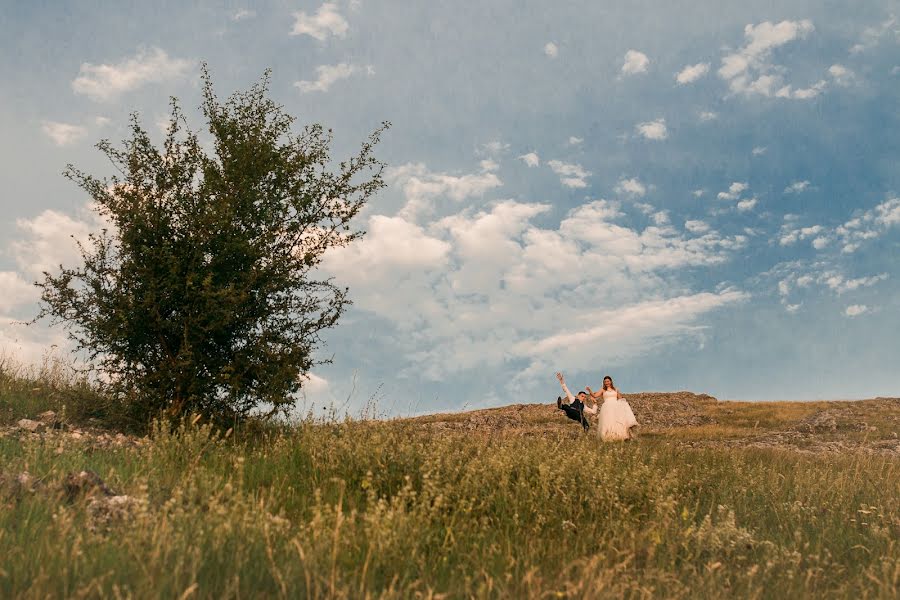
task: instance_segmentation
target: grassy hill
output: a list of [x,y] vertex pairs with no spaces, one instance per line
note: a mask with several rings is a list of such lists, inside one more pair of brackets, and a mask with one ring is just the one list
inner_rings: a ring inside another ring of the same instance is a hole
[[[0,387],[0,598],[126,597],[153,598],[306,597],[699,598],[896,598],[900,584],[900,400],[883,399],[849,403],[727,403],[689,393],[629,395],[643,431],[634,443],[600,443],[550,405],[517,405],[490,410],[389,421],[302,422],[290,427],[261,426],[221,435],[199,422],[184,422],[174,430],[158,426],[146,435],[129,435],[103,428],[103,410],[93,417],[89,393],[8,375]],[[50,408],[58,413],[34,434],[16,423]],[[78,412],[60,419],[63,402],[79,396]]]

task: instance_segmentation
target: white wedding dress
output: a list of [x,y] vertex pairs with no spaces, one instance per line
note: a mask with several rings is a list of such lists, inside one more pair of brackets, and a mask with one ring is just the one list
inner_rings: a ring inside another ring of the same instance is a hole
[[591,414],[598,412],[598,432],[602,440],[623,440],[631,437],[629,429],[638,424],[631,408],[625,399],[619,399],[617,390],[604,390],[603,395],[603,402],[599,409],[584,409]]

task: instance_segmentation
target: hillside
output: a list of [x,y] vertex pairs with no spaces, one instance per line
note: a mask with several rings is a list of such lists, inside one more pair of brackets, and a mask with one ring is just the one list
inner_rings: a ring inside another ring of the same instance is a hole
[[643,429],[637,442],[601,444],[551,405],[518,404],[494,409],[381,421],[303,421],[291,426],[246,428],[223,436],[198,421],[185,421],[173,430],[157,426],[147,436],[117,432],[92,414],[87,396],[81,409],[72,412],[73,391],[8,381],[0,394],[0,598],[132,597],[137,598],[722,598],[896,598],[900,583],[900,442],[900,401],[736,403],[684,392],[628,395]]
[[[709,395],[682,392],[650,392],[629,394],[627,398],[641,426],[639,430],[641,436],[667,440],[690,446],[711,446],[780,447],[803,451],[838,451],[850,448],[882,453],[900,453],[900,398],[879,398],[855,401],[777,402],[722,402]],[[435,432],[450,431],[486,433],[501,431],[524,435],[555,436],[559,435],[582,436],[581,429],[552,404],[515,404],[497,408],[422,416],[411,420]]]

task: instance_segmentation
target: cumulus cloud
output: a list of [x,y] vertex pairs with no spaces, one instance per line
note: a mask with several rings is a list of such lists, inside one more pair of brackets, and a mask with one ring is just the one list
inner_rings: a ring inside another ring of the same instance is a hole
[[113,64],[99,64],[83,63],[80,67],[79,74],[71,83],[74,93],[86,96],[95,101],[113,101],[122,94],[136,89],[150,83],[160,83],[173,80],[185,75],[194,63],[185,59],[170,58],[166,52],[160,48],[140,49],[136,55]]
[[251,9],[239,9],[232,12],[230,16],[230,19],[235,22],[251,19],[256,17],[256,11]]
[[700,63],[693,65],[685,66],[680,72],[675,75],[676,80],[679,85],[683,85],[694,82],[705,76],[709,71],[710,67],[710,63]]
[[784,189],[784,193],[789,194],[798,194],[804,192],[810,185],[810,181],[806,180],[801,181],[796,181],[792,183]]
[[478,146],[477,151],[478,155],[496,156],[505,153],[510,149],[510,145],[500,140],[493,140]]
[[535,152],[531,152],[517,157],[521,160],[529,167],[537,167],[540,163],[540,158]]
[[801,240],[806,240],[818,236],[824,232],[825,228],[820,225],[816,225],[807,227],[795,228],[786,223],[782,227],[779,239],[779,244],[783,246],[789,246],[794,244]]
[[547,163],[554,172],[560,177],[560,181],[564,186],[572,188],[583,188],[587,186],[586,179],[592,174],[578,164],[572,164],[566,163],[556,160],[552,160]]
[[635,128],[639,135],[650,140],[663,140],[668,137],[668,133],[664,117],[653,121],[638,123]]
[[293,14],[295,20],[290,35],[308,35],[320,41],[324,41],[330,36],[345,37],[349,28],[347,20],[339,13],[337,5],[333,3],[325,3],[312,15],[299,11]]
[[632,75],[646,72],[649,65],[650,61],[646,54],[633,49],[627,51],[625,55],[623,64],[621,68],[621,73],[624,75]]
[[552,42],[545,43],[544,50],[545,55],[551,58],[557,58],[559,50],[556,44]]
[[843,245],[842,252],[847,253],[853,253],[865,242],[879,237],[884,234],[887,230],[900,224],[900,198],[890,198],[871,209],[837,227],[835,233],[840,239]]
[[774,50],[796,40],[804,39],[816,29],[810,21],[806,19],[797,21],[786,20],[776,23],[766,21],[755,25],[749,24],[744,28],[745,45],[723,57],[718,73],[727,83],[732,94],[755,95],[796,99],[810,99],[821,93],[827,85],[826,80],[820,80],[809,86],[795,89],[793,85],[784,83],[782,75],[784,69],[771,63],[771,55]]
[[579,145],[583,143],[585,139],[574,136],[570,136],[568,140],[568,145],[573,146]]
[[684,225],[687,230],[692,233],[699,234],[705,233],[710,230],[710,226],[705,222],[701,220],[687,220]]
[[829,75],[831,76],[835,84],[842,86],[848,86],[852,84],[855,78],[855,74],[851,70],[844,66],[839,64],[833,64],[828,70]]
[[895,28],[898,19],[892,15],[889,18],[875,26],[869,27],[863,31],[859,42],[853,45],[849,50],[851,54],[857,54],[873,48],[878,45],[884,36],[894,30],[896,38],[897,34]]
[[0,288],[3,292],[0,296],[0,316],[7,314],[12,310],[22,305],[36,301],[39,295],[38,290],[32,283],[26,280],[17,272],[11,271],[0,271]]
[[[587,370],[599,363],[609,364],[634,356],[667,341],[681,337],[697,329],[697,318],[709,312],[748,299],[748,294],[729,288],[719,293],[702,293],[661,300],[650,300],[614,309],[594,311],[583,319],[589,328],[573,332],[555,333],[543,338],[528,339],[515,346],[514,351],[531,359],[526,375],[539,376],[551,371],[554,365],[563,364],[574,370]],[[593,352],[582,352],[585,345],[593,348]]]
[[757,146],[752,149],[751,154],[754,156],[760,156],[766,153],[767,149],[767,147],[761,146]]
[[718,113],[711,111],[701,111],[698,115],[701,122],[707,122],[715,120],[718,118]]
[[[692,293],[669,293],[671,279],[680,268],[719,264],[744,247],[747,240],[741,236],[723,237],[709,231],[694,237],[672,229],[665,211],[655,211],[650,219],[655,223],[643,229],[629,228],[617,203],[597,199],[572,210],[556,226],[540,227],[533,222],[538,217],[547,218],[551,205],[502,200],[480,209],[469,208],[419,226],[401,217],[371,217],[362,246],[337,250],[325,265],[340,279],[353,278],[355,307],[391,321],[398,329],[397,342],[425,377],[440,380],[464,370],[526,363],[519,376],[527,377],[531,368],[558,357],[547,340],[557,334],[559,322],[569,323],[574,330],[586,331],[608,321],[607,315],[622,315],[633,332],[622,339],[632,345],[621,356],[691,333],[706,313],[741,300],[745,295],[734,290]],[[635,324],[642,319],[653,320],[644,327]]]
[[[360,70],[357,66],[347,63],[341,63],[334,65],[321,65],[316,68],[317,78],[309,81],[305,80],[295,82],[294,86],[298,88],[301,93],[322,92],[327,92],[333,84],[341,80],[349,78]],[[367,67],[366,72],[371,75],[373,71]]]
[[622,178],[617,184],[615,188],[616,193],[633,197],[642,197],[646,195],[647,189],[646,185],[636,178]]
[[81,259],[76,242],[87,243],[88,234],[109,226],[96,213],[86,207],[76,216],[53,210],[45,210],[32,218],[22,218],[15,221],[18,237],[9,244],[8,251],[16,262],[20,272],[32,278],[41,278],[43,272],[54,272],[59,265],[72,266]]
[[741,194],[749,189],[748,183],[744,182],[734,182],[730,184],[728,191],[719,192],[716,198],[723,200],[737,200]]
[[855,317],[860,315],[868,311],[869,309],[866,305],[854,304],[846,307],[844,312],[846,316],[851,317]]
[[743,212],[750,211],[756,206],[758,202],[757,198],[751,198],[747,199],[744,199],[738,202],[736,205],[737,210]]
[[49,137],[56,146],[63,146],[71,144],[83,138],[87,133],[87,129],[82,126],[64,123],[49,121],[43,121],[41,128],[43,133]]
[[423,163],[408,163],[387,170],[385,178],[389,184],[402,190],[406,203],[399,214],[405,218],[415,220],[419,215],[432,213],[434,202],[440,198],[447,198],[455,202],[459,202],[468,198],[481,196],[488,191],[503,184],[494,172],[486,171],[477,173],[458,175],[430,171]]

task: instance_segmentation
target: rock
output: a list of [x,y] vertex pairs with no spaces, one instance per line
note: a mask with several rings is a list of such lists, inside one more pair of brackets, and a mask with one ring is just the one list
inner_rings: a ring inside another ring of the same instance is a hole
[[46,424],[51,425],[57,421],[57,415],[53,410],[48,410],[38,415],[38,419],[42,422]]
[[17,426],[21,429],[34,433],[38,433],[46,428],[45,423],[28,419],[21,419],[17,422]]
[[71,502],[80,496],[91,496],[95,495],[108,496],[115,496],[115,494],[94,471],[84,470],[77,473],[73,472],[66,475],[63,483],[63,487],[67,500]]
[[796,429],[801,432],[808,433],[833,433],[837,431],[838,425],[835,417],[829,410],[824,410],[813,414],[803,419],[797,424]]
[[38,479],[26,471],[13,475],[7,475],[0,472],[0,493],[15,498],[21,497],[23,494],[36,492],[42,485]]
[[125,521],[130,517],[140,508],[142,503],[136,498],[126,495],[114,495],[90,499],[88,506],[88,512],[91,518],[90,526],[93,531],[106,528],[115,523]]

